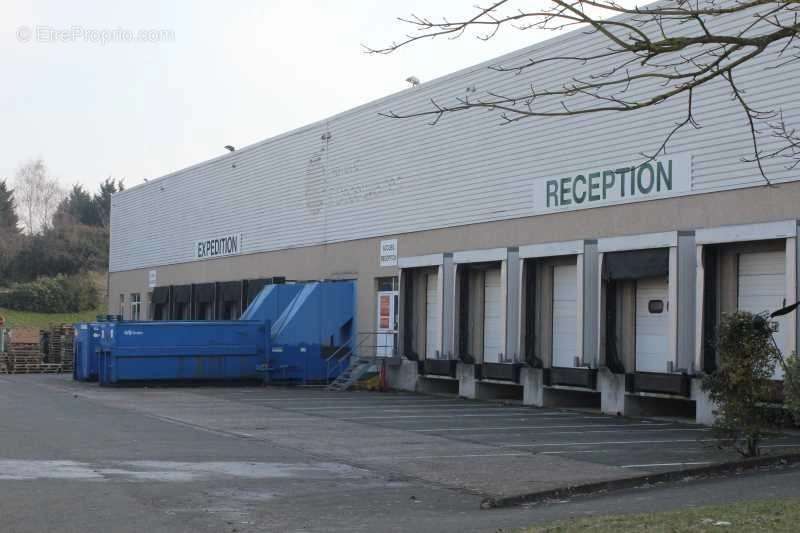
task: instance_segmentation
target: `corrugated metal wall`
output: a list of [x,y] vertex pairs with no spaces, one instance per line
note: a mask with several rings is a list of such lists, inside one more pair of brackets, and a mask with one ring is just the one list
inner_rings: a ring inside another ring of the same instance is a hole
[[[116,195],[112,202],[111,272],[194,261],[193,245],[196,240],[242,232],[244,254],[534,215],[532,181],[538,178],[567,176],[587,169],[640,162],[642,152],[653,153],[676,122],[685,116],[685,98],[633,113],[610,113],[554,119],[530,119],[504,125],[498,113],[479,110],[446,116],[435,126],[428,125],[429,118],[398,120],[378,116],[380,112],[430,109],[430,99],[452,104],[470,88],[472,99],[491,91],[507,94],[523,91],[532,83],[545,87],[603,70],[599,63],[589,71],[579,63],[548,63],[517,76],[493,71],[488,66],[518,64],[531,57],[581,55],[607,45],[599,36],[573,32],[484,64],[418,86],[230,154],[175,173]],[[692,193],[763,184],[754,164],[741,162],[752,151],[746,117],[731,99],[729,87],[719,82],[695,96],[695,116],[703,129],[683,129],[669,145],[669,153],[690,153],[693,157]],[[740,71],[737,78],[756,109],[782,108],[789,121],[800,119],[800,101],[796,97],[796,82],[800,77],[800,62],[774,70],[763,70],[782,61],[773,54]],[[772,160],[765,167],[775,182],[799,178],[799,171],[787,172],[784,161]],[[746,15],[717,22],[720,31],[740,23]],[[773,142],[765,131],[763,148],[767,151]]]

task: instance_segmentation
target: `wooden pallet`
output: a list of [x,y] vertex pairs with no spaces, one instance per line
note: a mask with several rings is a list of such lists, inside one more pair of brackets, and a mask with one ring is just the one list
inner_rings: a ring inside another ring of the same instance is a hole
[[65,372],[61,364],[42,363],[37,365],[20,365],[22,366],[15,365],[13,369],[8,373],[13,374],[28,374],[51,373],[60,373]]
[[43,332],[23,330],[17,330],[8,345],[6,353],[0,355],[0,373],[11,374],[55,373],[72,372],[73,366],[74,328],[70,325],[64,324],[53,328],[49,333],[49,347],[48,361],[45,362],[40,345],[37,340]]

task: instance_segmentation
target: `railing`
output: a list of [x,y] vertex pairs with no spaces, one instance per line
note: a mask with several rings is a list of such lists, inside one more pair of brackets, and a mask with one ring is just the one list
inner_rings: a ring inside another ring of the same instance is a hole
[[[375,358],[378,354],[380,349],[391,348],[391,354],[382,356],[397,356],[397,331],[364,331],[357,334],[358,341],[355,347],[351,346],[353,338],[335,350],[331,355],[326,358],[326,375],[329,382],[350,365],[353,356]],[[378,344],[379,335],[389,336],[392,339],[391,344]],[[369,344],[366,342],[375,336],[375,344]],[[362,354],[369,351],[372,355],[366,356]]]

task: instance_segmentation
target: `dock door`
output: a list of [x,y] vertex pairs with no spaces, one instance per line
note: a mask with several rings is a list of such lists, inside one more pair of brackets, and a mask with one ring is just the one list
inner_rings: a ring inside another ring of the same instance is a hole
[[[786,266],[785,252],[781,251],[746,252],[738,255],[738,282],[737,295],[738,309],[756,314],[766,312],[771,312],[784,306],[786,290],[785,274]],[[792,314],[777,318],[778,330],[773,334],[776,343],[781,352],[786,356],[786,332],[788,321],[792,319]],[[773,378],[782,380],[783,374],[782,370],[778,364]]]
[[577,339],[577,297],[578,285],[576,264],[561,264],[553,267],[553,303],[552,340],[552,367],[574,367],[576,355],[578,354]]
[[635,367],[638,372],[667,372],[668,361],[672,360],[669,351],[670,312],[668,298],[668,277],[659,277],[636,280],[635,321]]

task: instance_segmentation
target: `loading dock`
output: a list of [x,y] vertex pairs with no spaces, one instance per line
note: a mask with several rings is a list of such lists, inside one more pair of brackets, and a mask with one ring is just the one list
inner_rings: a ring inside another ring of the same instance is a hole
[[192,320],[213,320],[215,317],[214,313],[215,309],[216,283],[206,283],[193,285],[193,307]]
[[694,236],[692,232],[670,232],[666,233],[600,239],[598,243],[600,268],[599,275],[600,325],[598,335],[602,369],[600,373],[601,405],[604,412],[630,414],[672,414],[695,417],[695,403],[692,398],[691,377],[694,371],[690,342],[694,335],[692,298],[689,289],[694,283]]
[[192,290],[192,285],[183,285],[181,286],[172,286],[172,303],[171,301],[172,310],[170,316],[173,320],[191,320]]
[[497,248],[493,249],[454,252],[453,259],[455,266],[455,280],[454,305],[455,313],[454,336],[458,359],[459,395],[469,398],[522,398],[523,391],[520,382],[520,363],[513,329],[509,336],[509,326],[516,327],[518,310],[518,270],[519,264],[517,248]]
[[220,320],[236,320],[241,316],[243,309],[243,283],[240,281],[233,281],[229,282],[217,283],[217,294],[218,298],[216,316]]
[[451,335],[452,300],[447,297],[452,292],[445,289],[453,285],[453,273],[452,254],[433,254],[424,256],[400,257],[398,263],[400,270],[399,324],[398,329],[400,361],[389,366],[389,381],[402,389],[430,392],[458,393],[458,381],[456,377],[456,363],[450,343]]
[[242,308],[246,310],[247,308],[270,280],[263,278],[258,279],[244,280],[244,296]]
[[596,314],[596,279],[597,246],[595,241],[570,241],[520,246],[520,325],[519,344],[527,367],[522,369],[526,404],[541,406],[552,405],[599,407],[599,396],[596,389],[597,369],[593,318]]
[[[706,372],[713,372],[719,363],[715,348],[716,331],[723,314],[740,310],[756,314],[772,311],[798,300],[798,226],[795,220],[778,222],[728,226],[696,230],[697,281],[696,312],[698,317],[696,329],[695,364]],[[777,327],[774,337],[780,350],[785,355],[797,350],[798,317],[791,314],[775,320]],[[773,379],[782,380],[782,369],[777,367]],[[712,415],[707,410],[704,421],[709,422]]]
[[151,309],[151,319],[156,320],[169,320],[170,318],[171,287],[155,287],[152,292]]

